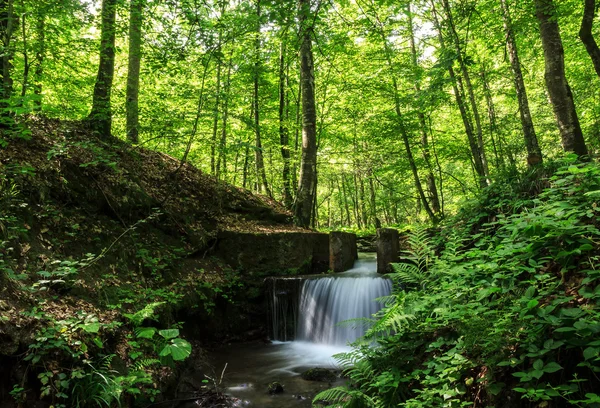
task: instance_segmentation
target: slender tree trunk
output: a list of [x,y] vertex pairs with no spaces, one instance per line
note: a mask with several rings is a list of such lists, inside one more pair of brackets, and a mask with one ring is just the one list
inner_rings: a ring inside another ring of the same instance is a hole
[[489,171],[483,138],[483,134],[479,112],[469,73],[468,68],[463,58],[460,44],[460,40],[453,21],[452,12],[448,0],[444,0],[442,1],[446,14],[449,28],[456,51],[456,56],[466,87],[476,125],[478,151],[483,169],[486,178],[485,182],[488,183],[489,177]]
[[344,173],[342,173],[341,176],[341,180],[342,181],[338,180],[338,188],[339,190],[341,184],[341,189],[343,206],[345,210],[347,222],[347,226],[350,227],[351,225],[351,218],[350,213],[346,188],[345,181]]
[[[29,78],[30,66],[28,50],[28,40],[26,32],[27,31],[26,20],[27,13],[23,13],[22,17],[21,26],[22,33],[23,51],[23,77],[21,89],[21,96],[20,105],[24,104],[24,99],[27,93],[29,85]],[[23,10],[25,9],[24,5],[23,0],[21,0],[21,6]]]
[[127,138],[131,143],[136,144],[139,142],[139,106],[138,102],[139,96],[140,72],[141,60],[142,36],[143,9],[145,0],[130,0],[129,42],[128,71],[126,93],[126,124]]
[[298,91],[298,96],[295,102],[296,108],[295,127],[294,150],[294,158],[292,166],[292,185],[296,192],[298,188],[298,171],[297,167],[298,161],[298,153],[300,145],[301,116],[302,109],[301,106],[302,84],[299,80]]
[[259,87],[261,64],[260,48],[261,44],[260,39],[260,34],[261,22],[260,24],[261,13],[260,0],[256,0],[257,26],[256,30],[255,47],[254,81],[254,114],[255,136],[255,159],[257,183],[257,190],[261,193],[265,193],[271,197],[272,195],[267,182],[261,136],[260,119],[260,112]]
[[516,40],[512,28],[512,22],[507,2],[507,0],[500,0],[502,8],[506,41],[516,91],[522,128],[528,155],[527,162],[530,167],[542,163],[542,154],[538,142],[533,123],[529,106],[527,94],[523,78]]
[[415,187],[419,198],[422,202],[431,222],[436,223],[437,219],[431,208],[423,190],[415,160],[412,151],[410,144],[408,131],[406,128],[403,115],[401,111],[401,106],[399,89],[391,58],[391,51],[388,46],[387,39],[382,27],[380,27],[381,40],[383,41],[384,53],[387,61],[392,83],[392,89],[394,100],[394,106],[398,124],[399,131],[404,145],[408,161],[413,175]]
[[363,225],[366,229],[368,225],[368,214],[366,205],[365,190],[362,174],[360,175],[359,176],[359,187],[361,216],[363,224]]
[[596,4],[595,0],[584,0],[584,13],[579,34],[581,40],[585,46],[594,66],[596,73],[600,78],[600,49],[593,36],[592,31],[594,17],[596,13]]
[[[421,142],[423,151],[423,157],[427,167],[428,173],[427,172],[426,182],[429,194],[431,204],[431,208],[434,214],[439,214],[440,210],[440,203],[434,174],[432,169],[427,130],[427,125],[425,115],[421,109],[418,109],[417,115],[419,122],[421,134]],[[408,5],[408,14],[409,22],[408,26],[409,30],[409,36],[412,60],[413,65],[415,69],[419,68],[418,63],[413,24],[413,19],[410,2]],[[418,80],[415,80],[414,87],[418,97],[421,93],[421,88]]]
[[111,104],[111,95],[114,75],[115,63],[115,54],[116,6],[117,0],[102,0],[102,10],[101,14],[102,18],[99,68],[95,84],[93,96],[92,108],[88,118],[91,128],[99,132],[102,137],[107,138],[111,136],[112,119]]
[[370,201],[371,216],[373,221],[373,226],[376,228],[381,228],[381,223],[377,215],[376,195],[373,180],[373,174],[372,169],[369,169],[368,174]]
[[216,176],[218,180],[221,175],[221,167],[225,178],[227,171],[227,156],[226,152],[227,140],[227,128],[229,107],[231,80],[231,73],[233,65],[233,60],[232,56],[233,52],[232,50],[229,58],[225,83],[223,103],[223,113],[221,135],[218,151],[218,158],[216,166]]
[[302,153],[299,186],[296,198],[294,212],[296,224],[305,227],[309,226],[313,217],[313,203],[316,196],[317,151],[316,128],[315,83],[311,34],[313,29],[310,6],[310,0],[298,0],[298,16],[300,28],[300,48],[299,52],[301,63],[300,71],[301,75],[302,101]]
[[222,33],[220,29],[218,36],[217,55],[216,62],[217,66],[215,92],[215,103],[213,115],[213,125],[211,141],[211,174],[216,175],[217,144],[217,140],[219,117],[219,112],[221,100],[220,101],[221,93],[221,78],[222,62],[220,56],[221,50]]
[[[12,96],[13,90],[13,81],[11,73],[13,67],[12,62],[14,50],[13,49],[12,39],[17,22],[14,12],[14,0],[0,0],[0,33],[3,49],[1,59],[2,60],[1,83],[2,88],[0,93],[0,97],[5,100],[0,104],[0,108],[6,109],[8,106],[7,100]],[[2,112],[3,116],[9,112]]]
[[545,79],[548,92],[558,124],[561,135],[563,150],[573,152],[580,156],[586,156],[588,152],[579,122],[571,90],[565,75],[564,52],[554,4],[553,0],[535,0],[536,15],[539,25],[545,59]]
[[[481,68],[480,75],[483,87],[487,108],[489,123],[490,135],[495,161],[496,168],[504,168],[504,159],[498,150],[498,146],[500,143],[501,136],[498,135],[498,131],[495,108],[492,96],[492,93],[487,80],[487,76],[484,64],[481,64]],[[496,143],[496,135],[498,138],[498,143]]]
[[42,107],[42,90],[43,68],[46,50],[45,35],[45,15],[42,11],[38,11],[39,14],[36,17],[36,25],[35,29],[37,38],[35,50],[35,66],[33,74],[34,75],[33,82],[33,89],[36,97],[34,100],[34,111],[37,112],[41,111]]
[[[461,116],[467,137],[472,158],[478,181],[481,188],[487,187],[487,180],[483,163],[481,159],[480,149],[474,134],[470,116],[468,112],[461,92],[458,86],[462,86],[454,71],[453,67],[449,64],[448,68],[449,76],[453,87],[453,91]],[[441,48],[445,50],[445,43],[440,23],[437,14],[433,1],[431,4],[433,9],[434,25],[438,34],[438,38]]]
[[281,37],[279,63],[279,130],[281,153],[283,160],[283,166],[282,175],[284,191],[284,204],[287,209],[291,209],[293,205],[293,200],[291,191],[290,170],[290,160],[289,131],[287,125],[286,110],[287,106],[286,101],[286,77],[285,64],[286,44],[285,40],[287,30],[283,30]]
[[187,146],[178,169],[175,171],[178,171],[185,163],[190,152],[195,138],[197,133],[199,121],[202,113],[204,102],[204,96],[205,82],[209,66],[210,66],[210,57],[204,66],[203,72],[197,105],[197,109],[195,119],[193,124],[192,131],[188,140]]

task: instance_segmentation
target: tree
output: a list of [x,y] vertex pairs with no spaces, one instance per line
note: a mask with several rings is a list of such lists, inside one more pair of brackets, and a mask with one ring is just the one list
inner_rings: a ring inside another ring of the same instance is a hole
[[570,86],[566,78],[564,60],[564,51],[556,11],[553,0],[535,0],[536,17],[538,21],[545,61],[545,82],[560,132],[564,151],[574,152],[580,156],[588,155],[588,151],[584,140]]
[[254,82],[254,92],[253,96],[254,106],[255,146],[255,158],[258,192],[265,193],[269,196],[273,196],[269,188],[266,176],[263,153],[263,149],[261,135],[259,87],[261,71],[261,0],[256,0],[256,17],[255,48],[255,59],[253,80]]
[[507,0],[500,0],[502,9],[506,41],[516,91],[518,100],[520,117],[526,148],[528,153],[527,162],[529,166],[536,166],[542,162],[542,156],[535,131],[533,121],[531,115],[527,94],[523,78],[516,40],[514,36],[510,14],[507,2]]
[[579,33],[579,37],[584,44],[591,59],[597,75],[600,77],[600,49],[593,36],[592,31],[594,17],[596,13],[596,4],[595,0],[584,0],[584,12],[580,30]]
[[317,179],[317,155],[316,122],[315,89],[314,64],[312,49],[312,38],[313,24],[310,0],[298,0],[299,39],[300,45],[299,52],[300,62],[302,112],[302,152],[300,174],[294,209],[295,221],[298,226],[308,227],[311,223],[313,212],[313,204],[315,199]]
[[13,35],[15,31],[15,27],[17,23],[14,11],[14,0],[0,0],[0,36],[2,43],[2,70],[0,73],[2,77],[1,82],[2,90],[1,88],[0,97],[5,101],[0,104],[3,108],[7,108],[7,100],[12,96],[13,88],[13,80],[11,75],[13,54],[14,54],[12,40]]
[[138,101],[139,95],[141,55],[143,13],[145,0],[130,0],[129,42],[128,75],[127,79],[126,100],[126,106],[127,126],[126,124],[127,137],[130,142],[136,144],[139,142],[139,105]]
[[97,77],[94,88],[92,107],[88,120],[91,128],[99,132],[100,136],[106,138],[111,136],[112,119],[111,104],[111,95],[113,83],[115,62],[115,35],[116,6],[117,0],[102,0],[101,20],[102,18],[101,27],[100,57]]

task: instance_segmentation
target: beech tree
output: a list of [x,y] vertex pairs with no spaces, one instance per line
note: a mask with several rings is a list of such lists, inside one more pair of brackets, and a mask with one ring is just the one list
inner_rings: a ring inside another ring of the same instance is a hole
[[302,101],[302,153],[299,182],[294,209],[296,223],[301,226],[308,227],[313,217],[313,204],[315,199],[317,179],[317,152],[316,129],[315,84],[312,42],[313,23],[310,0],[298,0],[299,40],[300,74]]
[[112,119],[111,102],[111,97],[115,66],[115,45],[116,29],[115,25],[117,0],[102,0],[101,23],[101,35],[98,72],[95,83],[93,95],[92,108],[88,118],[91,128],[99,132],[100,136],[106,138],[111,136]]
[[566,78],[564,59],[564,52],[555,8],[553,0],[535,0],[536,16],[538,20],[545,59],[545,77],[546,85],[561,135],[563,150],[573,152],[581,156],[589,154],[584,140],[570,86]]

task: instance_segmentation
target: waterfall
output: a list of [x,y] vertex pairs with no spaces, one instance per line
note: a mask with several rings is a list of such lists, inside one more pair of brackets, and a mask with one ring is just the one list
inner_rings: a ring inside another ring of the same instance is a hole
[[376,259],[363,256],[355,264],[354,268],[346,272],[324,277],[313,277],[302,280],[296,279],[294,290],[290,289],[290,283],[274,282],[272,291],[272,318],[274,338],[278,340],[290,340],[285,327],[289,327],[290,313],[294,314],[295,339],[315,343],[334,345],[344,345],[355,340],[364,334],[366,328],[359,322],[341,326],[337,324],[346,320],[358,318],[368,318],[381,309],[382,305],[374,299],[391,294],[392,284],[390,280],[382,277],[376,273]]

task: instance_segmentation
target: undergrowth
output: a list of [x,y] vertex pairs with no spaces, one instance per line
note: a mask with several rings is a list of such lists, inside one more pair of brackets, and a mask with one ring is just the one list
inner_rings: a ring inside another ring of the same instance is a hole
[[[312,403],[316,406],[359,407],[492,407],[559,407],[563,406],[600,407],[600,312],[600,272],[598,268],[600,232],[598,225],[600,189],[600,167],[594,163],[579,163],[568,157],[553,175],[544,182],[548,187],[535,196],[515,195],[511,186],[495,186],[495,193],[486,192],[479,203],[472,206],[445,228],[444,243],[441,252],[425,230],[413,232],[410,238],[411,250],[405,262],[395,265],[395,273],[391,274],[396,286],[385,307],[374,319],[368,332],[351,351],[337,356],[350,380],[349,385],[328,390],[317,395]],[[482,220],[473,236],[474,223],[464,216]]]

